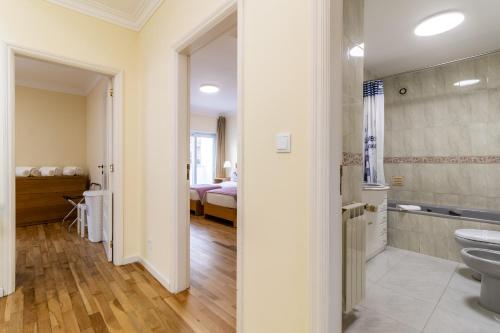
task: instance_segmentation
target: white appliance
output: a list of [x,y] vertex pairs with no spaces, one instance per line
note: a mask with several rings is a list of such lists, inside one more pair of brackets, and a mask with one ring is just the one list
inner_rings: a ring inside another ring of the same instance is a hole
[[366,259],[369,260],[384,250],[387,244],[387,193],[390,188],[389,186],[364,186],[362,193],[362,201],[368,205],[366,206],[374,208],[365,210],[365,218],[367,222],[366,231]]
[[88,235],[88,239],[92,242],[101,242],[103,238],[103,196],[108,192],[100,190],[98,191],[85,191],[83,194],[85,198],[85,202],[87,207],[87,215]]

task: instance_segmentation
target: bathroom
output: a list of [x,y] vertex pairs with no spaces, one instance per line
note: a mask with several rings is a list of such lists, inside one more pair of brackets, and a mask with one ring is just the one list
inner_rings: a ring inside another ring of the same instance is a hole
[[343,141],[343,202],[346,208],[354,202],[363,203],[366,234],[366,275],[359,303],[344,314],[344,332],[500,332],[500,254],[489,250],[500,250],[500,119],[500,23],[495,13],[500,12],[500,2],[493,0],[468,1],[464,0],[442,1],[344,0]]

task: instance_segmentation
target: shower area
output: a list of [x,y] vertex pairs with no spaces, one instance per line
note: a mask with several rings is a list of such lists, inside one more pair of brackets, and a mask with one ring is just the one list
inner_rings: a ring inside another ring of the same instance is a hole
[[[383,78],[385,90],[385,131],[384,168],[387,181],[390,185],[388,220],[388,245],[446,259],[460,261],[459,248],[453,237],[454,230],[463,228],[474,229],[500,230],[500,129],[500,53],[496,52],[450,63],[423,70]],[[403,203],[422,207],[420,211],[407,211],[400,208]]]

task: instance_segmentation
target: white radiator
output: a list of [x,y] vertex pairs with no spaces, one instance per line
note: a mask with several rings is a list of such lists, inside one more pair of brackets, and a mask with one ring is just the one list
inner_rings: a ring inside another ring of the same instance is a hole
[[364,299],[366,282],[366,222],[364,216],[364,204],[358,203],[354,203],[342,207],[343,213],[343,298],[343,309],[344,313],[348,313]]

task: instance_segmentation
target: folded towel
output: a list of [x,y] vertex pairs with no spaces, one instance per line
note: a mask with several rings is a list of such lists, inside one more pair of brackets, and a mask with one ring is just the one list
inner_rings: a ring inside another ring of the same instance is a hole
[[40,172],[39,168],[32,168],[31,171],[30,176],[37,177],[41,176],[41,172]]
[[83,169],[79,167],[73,166],[68,166],[63,168],[63,175],[66,176],[79,176],[83,175]]
[[406,205],[398,204],[397,207],[403,210],[410,211],[419,211],[423,209],[419,206],[415,205]]
[[32,169],[36,169],[32,167],[16,167],[15,171],[16,177],[28,177],[31,175]]
[[61,176],[62,174],[62,169],[58,167],[53,167],[42,167],[39,169],[41,173],[42,176]]

